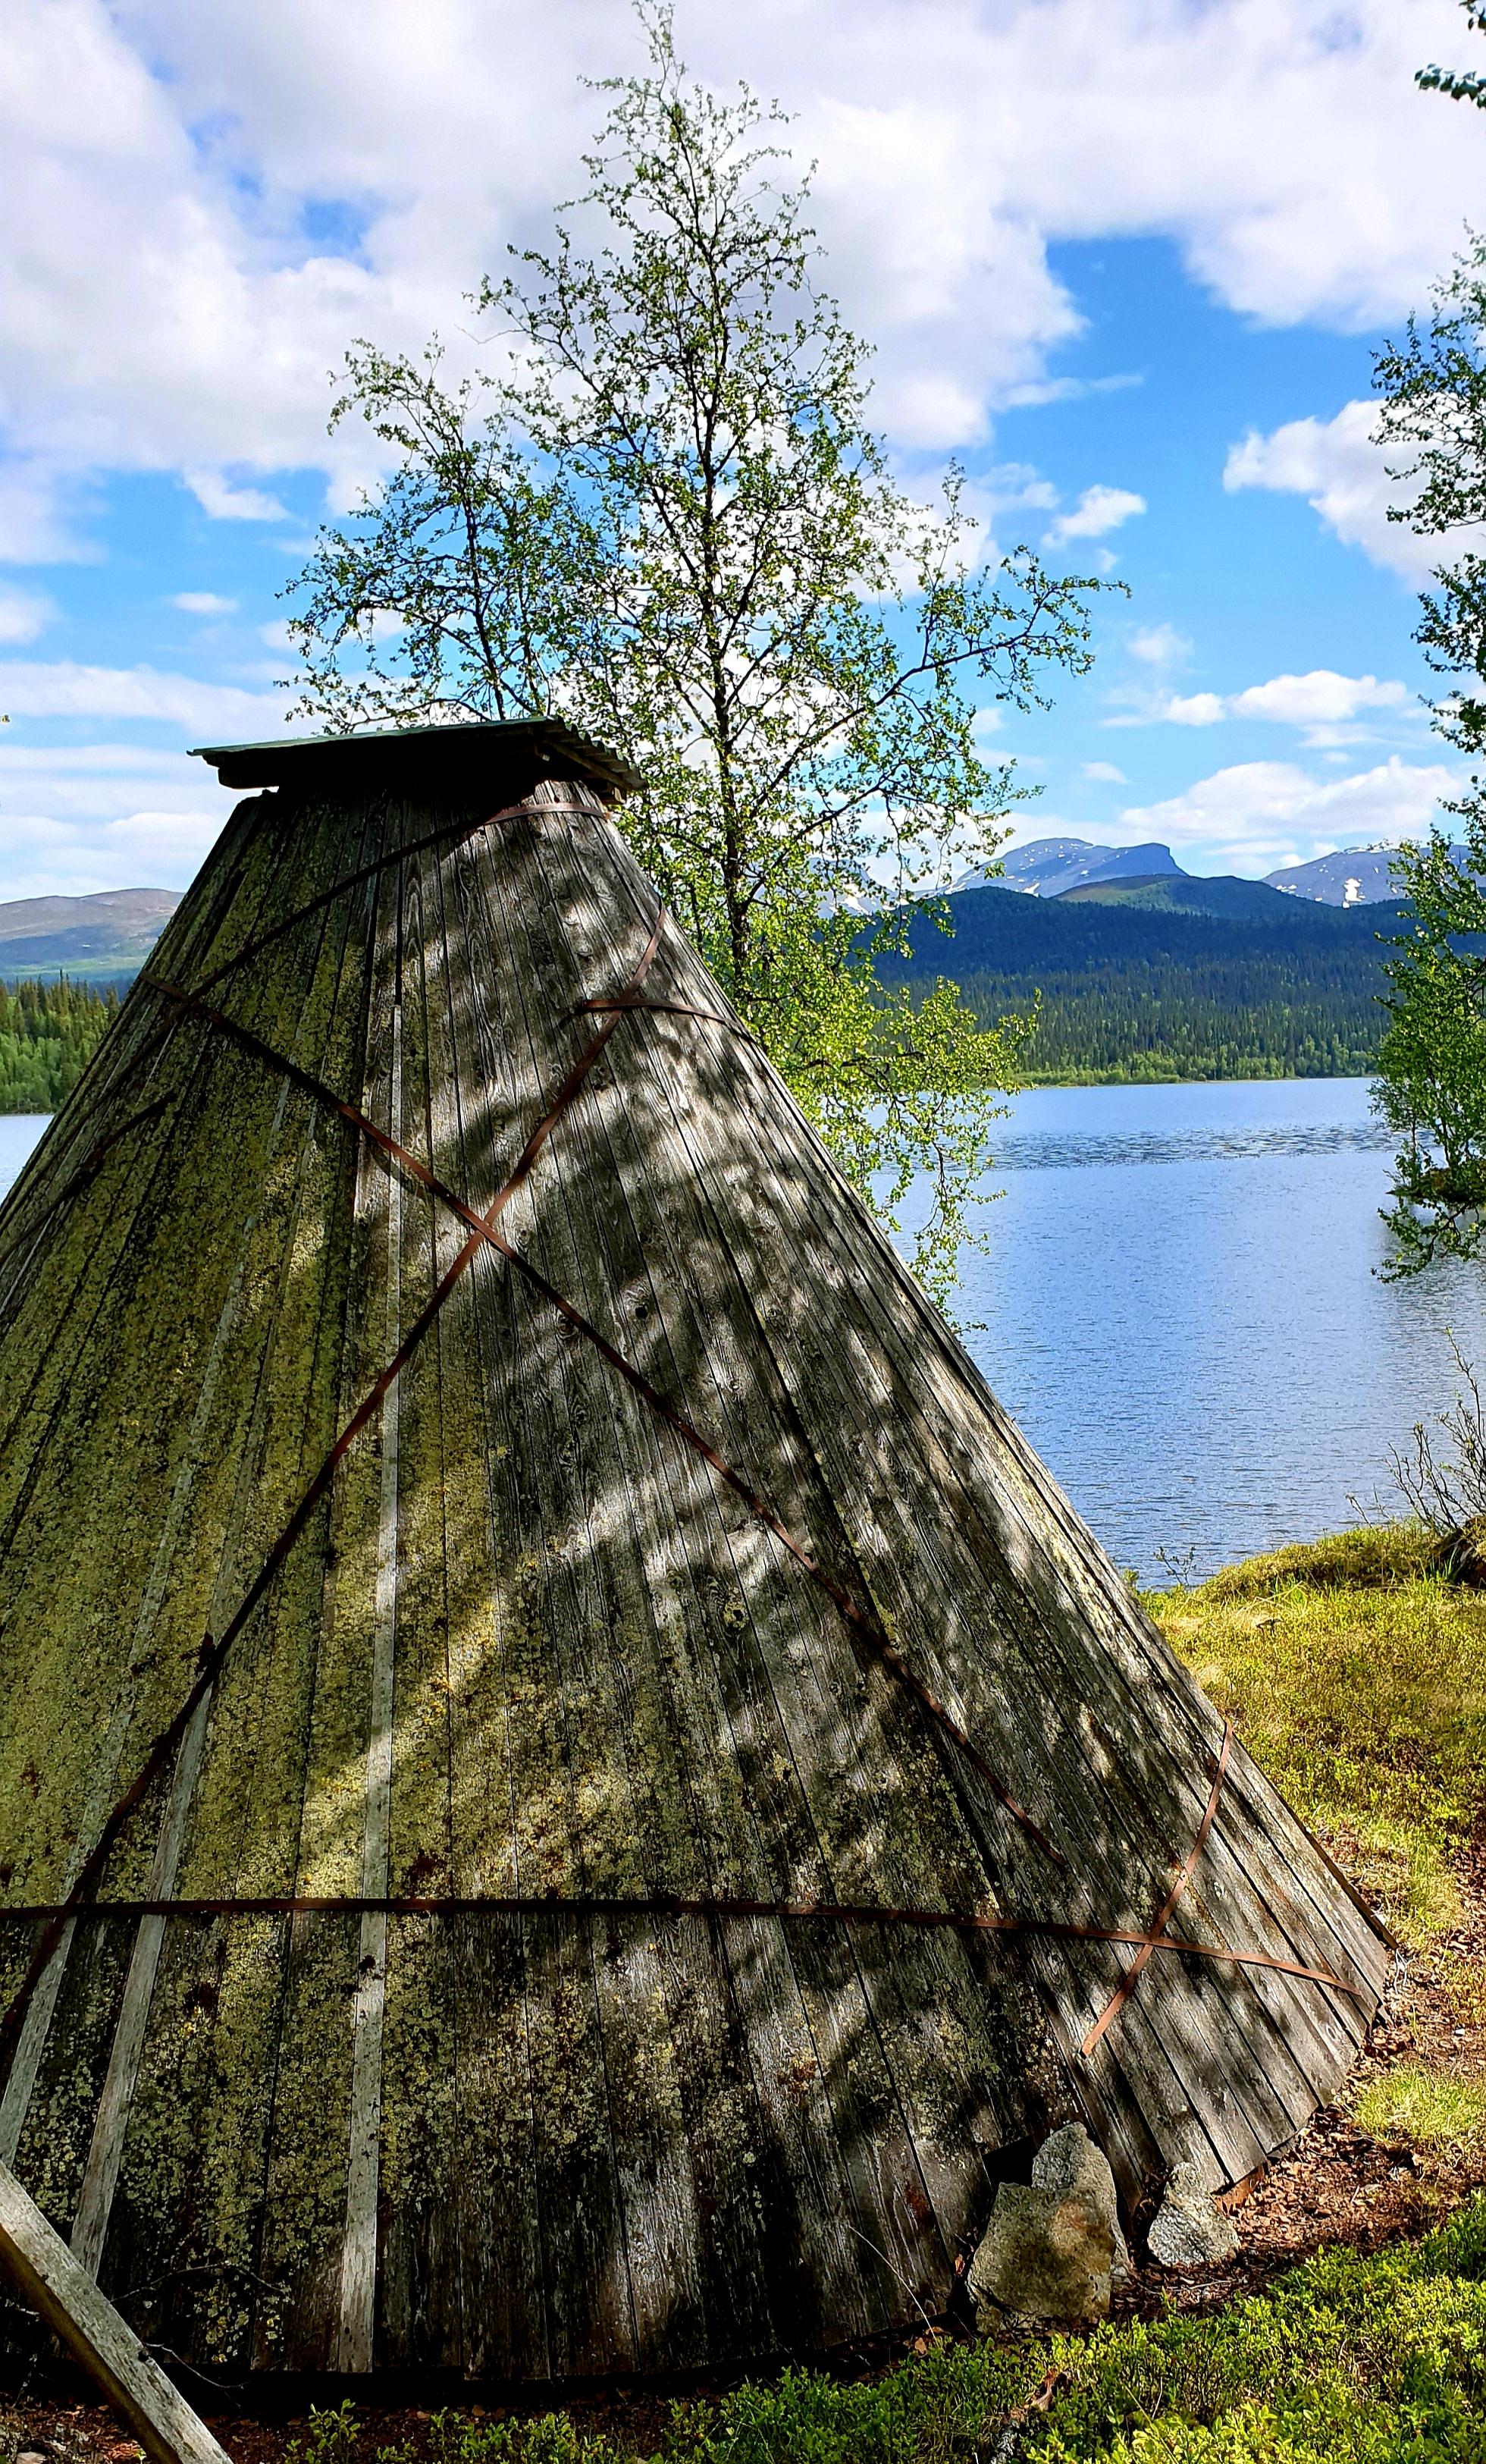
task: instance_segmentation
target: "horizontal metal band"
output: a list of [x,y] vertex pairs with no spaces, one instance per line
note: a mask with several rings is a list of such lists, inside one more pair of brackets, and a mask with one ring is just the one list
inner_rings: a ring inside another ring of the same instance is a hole
[[358,1918],[365,1913],[412,1918],[491,1915],[526,1918],[599,1917],[619,1920],[682,1918],[836,1922],[854,1926],[892,1926],[1110,1944],[1154,1953],[1188,1955],[1277,1972],[1313,1982],[1366,2003],[1371,1993],[1324,1969],[1261,1953],[1129,1929],[1099,1927],[1049,1918],[835,1902],[669,1895],[568,1897],[494,1895],[366,1897],[305,1895],[206,1899],[97,1901],[0,1907],[0,1922],[33,1923],[67,1918],[81,1923],[149,1918],[257,1919],[315,1914]]

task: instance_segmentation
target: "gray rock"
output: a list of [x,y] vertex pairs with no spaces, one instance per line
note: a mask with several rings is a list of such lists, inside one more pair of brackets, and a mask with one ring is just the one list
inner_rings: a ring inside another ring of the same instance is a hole
[[1205,2186],[1199,2166],[1186,2162],[1172,2168],[1161,2205],[1147,2235],[1148,2254],[1157,2264],[1184,2271],[1225,2262],[1237,2255],[1240,2240],[1229,2217],[1218,2209]]
[[972,2262],[967,2282],[979,2326],[984,2333],[1010,2316],[1069,2323],[1106,2317],[1109,2308],[1113,2234],[1108,2216],[1083,2192],[1049,2187],[1003,2184],[998,2189],[990,2224]]
[[1032,2186],[1075,2193],[1087,2199],[1109,2223],[1112,2238],[1111,2280],[1116,2288],[1132,2273],[1128,2250],[1119,2220],[1114,2179],[1109,2164],[1082,2123],[1075,2121],[1051,2134],[1038,2150],[1031,2167]]

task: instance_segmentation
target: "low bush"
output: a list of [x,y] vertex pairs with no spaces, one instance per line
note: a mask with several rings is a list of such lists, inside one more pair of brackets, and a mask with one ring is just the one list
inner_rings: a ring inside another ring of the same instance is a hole
[[[649,2464],[967,2464],[1016,2455],[1018,2464],[1486,2464],[1486,2201],[1476,2201],[1422,2243],[1367,2256],[1327,2250],[1257,2295],[1211,2317],[1177,2316],[1015,2345],[937,2342],[874,2380],[843,2383],[819,2371],[791,2369],[769,2383],[748,2383],[714,2401],[675,2404],[660,2445],[645,2444]],[[347,2464],[355,2453],[379,2464],[633,2464],[637,2449],[558,2412],[524,2422],[441,2413],[415,2445],[359,2449],[353,2413],[317,2413],[287,2464]]]
[[1421,1523],[1402,1522],[1353,1529],[1256,1555],[1221,1572],[1204,1588],[1208,1596],[1219,1600],[1252,1598],[1294,1582],[1315,1588],[1388,1588],[1420,1579],[1431,1573],[1431,1557],[1437,1544],[1435,1535]]

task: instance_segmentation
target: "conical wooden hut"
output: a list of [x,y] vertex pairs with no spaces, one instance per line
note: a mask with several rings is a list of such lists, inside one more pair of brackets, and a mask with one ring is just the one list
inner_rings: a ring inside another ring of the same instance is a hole
[[204,2371],[363,2371],[417,2365],[513,2380],[679,2368],[830,2346],[944,2310],[994,2195],[1049,2126],[1083,2116],[1129,2197],[1181,2158],[1235,2183],[1287,2144],[1352,2059],[1386,1974],[1380,1931],[1191,1683],[858,1203],[606,818],[625,774],[559,725],[541,723],[232,748],[207,755],[244,800],[0,1218],[0,2152],[142,2334]]

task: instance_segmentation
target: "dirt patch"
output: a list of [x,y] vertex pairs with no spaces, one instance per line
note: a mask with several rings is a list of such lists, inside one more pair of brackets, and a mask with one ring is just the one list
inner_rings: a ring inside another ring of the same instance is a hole
[[1462,1922],[1425,1952],[1401,1953],[1390,1991],[1350,2083],[1344,2106],[1322,2108],[1297,2143],[1233,2214],[1242,2247],[1231,2266],[1193,2277],[1147,2266],[1136,2273],[1115,2315],[1151,2317],[1169,2307],[1207,2310],[1254,2290],[1327,2244],[1342,2244],[1365,2253],[1426,2233],[1486,2185],[1486,2142],[1443,2147],[1411,2146],[1403,2137],[1384,2139],[1359,2126],[1353,2108],[1368,2082],[1413,2062],[1456,2079],[1486,2083],[1486,1837],[1484,1831],[1455,1864]]

